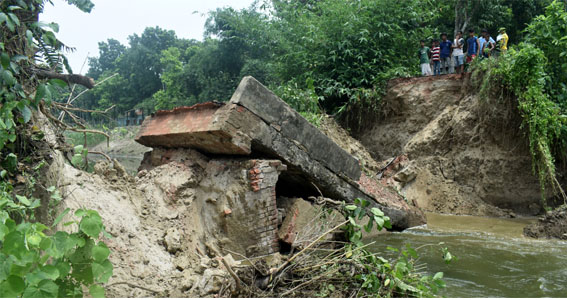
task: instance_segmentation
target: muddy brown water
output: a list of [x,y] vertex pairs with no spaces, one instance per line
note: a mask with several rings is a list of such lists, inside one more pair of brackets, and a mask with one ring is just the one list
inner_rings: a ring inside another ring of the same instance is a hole
[[[373,238],[372,250],[386,257],[394,258],[398,255],[386,249],[388,246],[398,248],[404,247],[408,243],[414,248],[433,243],[437,246],[425,246],[419,249],[419,263],[425,263],[429,273],[443,272],[447,287],[440,292],[440,296],[449,297],[567,297],[567,242],[555,240],[541,240],[529,239],[522,236],[523,227],[537,220],[532,218],[506,219],[428,214],[428,225],[409,229],[399,233],[387,233]],[[443,262],[439,243],[443,243],[442,247],[447,247],[457,260],[448,265]]]

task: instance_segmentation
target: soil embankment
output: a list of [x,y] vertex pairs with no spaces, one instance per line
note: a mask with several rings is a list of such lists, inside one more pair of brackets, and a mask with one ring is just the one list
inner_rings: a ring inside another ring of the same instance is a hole
[[558,239],[567,240],[567,206],[564,205],[560,207],[553,211],[548,212],[543,216],[539,218],[537,222],[530,225],[524,228],[524,235],[529,237],[538,238],[554,238]]
[[442,77],[410,78],[391,81],[387,93],[382,101],[383,114],[380,120],[359,137],[363,145],[367,147],[374,158],[387,166],[378,174],[396,186],[407,199],[426,211],[442,213],[501,217],[512,216],[516,213],[528,215],[534,215],[541,212],[539,183],[531,168],[531,160],[526,139],[519,128],[520,120],[513,103],[503,100],[481,98],[475,90],[471,90],[469,78],[455,75],[447,75]]

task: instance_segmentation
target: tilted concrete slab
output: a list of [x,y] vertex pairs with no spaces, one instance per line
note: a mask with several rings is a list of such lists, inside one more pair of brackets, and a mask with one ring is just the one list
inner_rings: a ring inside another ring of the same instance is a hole
[[245,107],[281,133],[283,137],[301,144],[312,159],[316,160],[337,174],[343,174],[353,180],[358,180],[361,173],[361,169],[358,160],[345,151],[293,109],[285,102],[255,79],[252,77],[248,76],[243,78],[237,89],[229,102]]

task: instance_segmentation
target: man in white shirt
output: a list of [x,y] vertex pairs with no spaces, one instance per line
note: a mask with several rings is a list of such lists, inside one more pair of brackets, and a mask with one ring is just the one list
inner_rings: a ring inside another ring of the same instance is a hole
[[461,30],[457,34],[456,38],[454,40],[452,47],[453,48],[452,55],[454,63],[455,72],[458,73],[462,73],[464,70],[464,54],[463,52],[464,40],[462,37],[463,34]]

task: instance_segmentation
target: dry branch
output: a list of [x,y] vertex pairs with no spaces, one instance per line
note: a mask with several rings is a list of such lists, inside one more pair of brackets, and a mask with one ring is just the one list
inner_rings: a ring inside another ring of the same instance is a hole
[[[88,153],[91,154],[101,155],[105,157],[109,162],[112,162],[112,160],[106,153],[98,151],[90,151],[89,149]],[[129,191],[128,192],[129,194]]]
[[348,223],[349,222],[348,220],[339,224],[321,235],[306,247],[294,255],[290,258],[283,264],[282,265],[271,272],[271,274],[276,274],[278,273],[298,257],[313,246],[330,233],[336,230],[342,226]]

